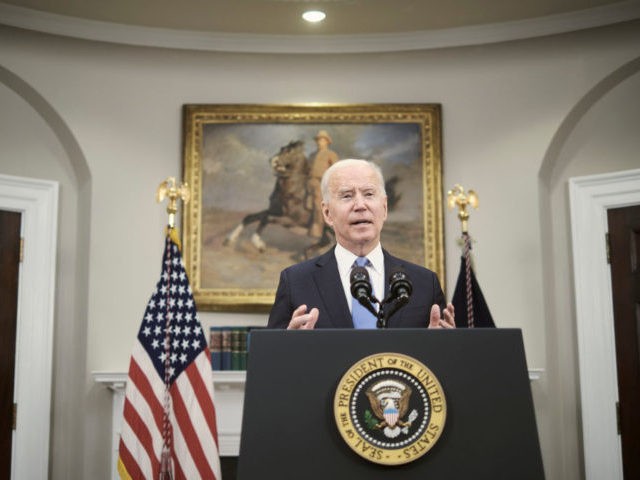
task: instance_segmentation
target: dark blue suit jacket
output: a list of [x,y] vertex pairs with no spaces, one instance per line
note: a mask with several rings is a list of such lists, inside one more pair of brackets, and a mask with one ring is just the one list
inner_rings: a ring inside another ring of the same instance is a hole
[[[316,306],[319,310],[319,317],[315,328],[353,328],[351,316],[339,275],[334,248],[315,258],[291,266],[282,271],[274,303],[269,317],[268,328],[287,328],[293,312],[298,306],[305,304],[309,310]],[[388,323],[388,328],[408,328],[427,327],[429,323],[429,313],[433,304],[438,304],[441,309],[445,309],[445,298],[439,282],[435,273],[421,266],[400,259],[383,250],[386,276],[398,268],[404,270],[413,285],[413,291],[409,303],[392,315]],[[389,284],[385,281],[385,299],[388,294]]]

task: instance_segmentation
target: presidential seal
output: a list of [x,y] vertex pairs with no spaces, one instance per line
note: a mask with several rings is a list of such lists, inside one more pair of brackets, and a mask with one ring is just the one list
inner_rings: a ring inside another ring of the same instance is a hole
[[401,465],[414,461],[430,450],[438,440],[444,427],[446,415],[446,402],[440,382],[425,365],[410,356],[394,353],[380,353],[363,358],[354,364],[344,375],[338,385],[334,398],[334,415],[339,432],[344,440],[354,452],[371,462],[387,465]]

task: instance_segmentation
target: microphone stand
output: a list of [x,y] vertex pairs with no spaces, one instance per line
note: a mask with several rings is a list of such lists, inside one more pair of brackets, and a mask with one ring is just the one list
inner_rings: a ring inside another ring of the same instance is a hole
[[[375,296],[371,295],[367,296],[363,295],[356,298],[361,305],[365,307],[368,311],[376,317],[376,327],[379,329],[387,328],[388,320],[392,314],[396,312],[402,305],[398,305],[399,302],[393,305],[391,310],[387,312],[384,308],[393,300],[391,297],[387,297],[384,301],[380,302]],[[378,310],[375,309],[374,304],[378,304],[379,306]]]
[[[376,314],[377,320],[377,328],[383,329],[388,327],[388,321],[390,317],[394,314],[402,307],[408,303],[409,297],[403,298],[395,298],[391,295],[390,295],[381,302],[377,301],[374,297],[374,299],[379,305],[379,309]],[[389,308],[387,311],[387,306]]]
[[[409,301],[409,296],[396,298],[391,294],[381,302],[374,295],[364,296],[357,298],[358,302],[363,306],[377,318],[376,325],[378,329],[383,329],[388,327],[388,319]],[[378,311],[374,308],[374,303],[379,305]]]
[[[390,279],[390,285],[389,294],[383,301],[379,301],[373,294],[368,274],[365,268],[360,266],[354,268],[350,276],[351,288],[352,296],[371,313],[377,318],[376,325],[379,329],[387,328],[389,319],[399,309],[408,303],[412,289],[411,283],[402,271],[397,271],[393,273]],[[374,304],[379,304],[378,310],[375,309]]]

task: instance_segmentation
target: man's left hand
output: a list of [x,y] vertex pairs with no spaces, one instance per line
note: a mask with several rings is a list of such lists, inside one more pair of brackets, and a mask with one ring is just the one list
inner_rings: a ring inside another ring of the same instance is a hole
[[430,314],[430,320],[428,328],[456,328],[455,321],[455,314],[453,305],[450,303],[448,303],[445,309],[441,312],[439,305],[435,304],[432,306]]

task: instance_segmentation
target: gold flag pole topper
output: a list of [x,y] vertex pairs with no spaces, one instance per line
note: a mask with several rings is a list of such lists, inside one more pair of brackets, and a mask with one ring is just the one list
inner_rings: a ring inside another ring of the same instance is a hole
[[[187,184],[177,185],[175,177],[169,177],[159,185],[156,194],[156,201],[159,203],[168,197],[168,201],[166,210],[169,215],[167,234],[173,242],[180,248],[180,241],[175,226],[175,216],[177,212],[177,202],[180,198],[186,205],[190,198],[190,193]],[[165,384],[163,407],[163,445],[161,453],[161,461],[159,477],[160,480],[172,480],[173,463],[172,456],[172,447],[169,429],[170,401],[170,395],[169,391],[170,381],[170,355],[166,354],[164,365],[165,376],[164,380]],[[170,335],[171,329],[168,318],[165,330],[165,347],[167,350],[170,343]]]
[[177,185],[175,177],[169,177],[160,184],[156,192],[156,199],[158,203],[162,202],[165,198],[168,198],[167,209],[166,209],[169,216],[168,226],[172,229],[175,228],[175,215],[177,212],[177,200],[181,199],[185,204],[189,202],[190,198],[190,192],[187,184],[183,183],[179,186]]
[[479,203],[477,195],[474,190],[469,190],[467,194],[462,186],[457,183],[447,194],[447,203],[450,210],[457,206],[459,210],[458,217],[462,224],[462,233],[464,234],[468,232],[468,225],[469,213],[466,208],[470,206],[477,210]]
[[458,217],[461,222],[462,234],[463,252],[465,271],[467,318],[467,324],[468,328],[474,328],[474,320],[473,297],[471,271],[471,241],[468,232],[468,224],[469,214],[467,207],[477,208],[479,203],[477,195],[474,190],[469,190],[467,194],[461,185],[457,184],[447,193],[447,203],[450,210],[457,206],[458,208]]

